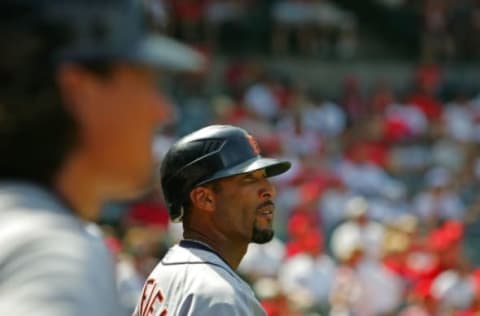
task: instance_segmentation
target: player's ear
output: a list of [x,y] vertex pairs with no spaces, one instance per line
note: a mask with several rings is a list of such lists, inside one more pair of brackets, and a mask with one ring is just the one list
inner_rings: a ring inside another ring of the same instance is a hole
[[197,208],[207,212],[213,212],[215,208],[215,195],[212,189],[208,187],[198,187],[193,189],[190,193],[190,197],[193,205]]
[[89,95],[92,89],[91,84],[86,71],[79,66],[72,64],[63,64],[58,67],[56,75],[57,84],[58,84],[61,95],[64,102],[67,106],[75,108],[77,104],[82,103],[81,99],[82,100],[89,97]]
[[77,119],[81,121],[97,114],[98,101],[99,95],[103,95],[105,92],[101,88],[103,80],[99,77],[80,66],[66,63],[59,66],[56,75],[56,79],[63,103],[67,108]]

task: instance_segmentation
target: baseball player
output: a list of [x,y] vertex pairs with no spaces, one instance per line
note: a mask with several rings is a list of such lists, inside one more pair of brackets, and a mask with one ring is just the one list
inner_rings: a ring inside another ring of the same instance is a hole
[[286,172],[290,167],[290,162],[261,157],[258,145],[253,137],[241,128],[225,125],[212,125],[187,135],[172,146],[163,161],[161,168],[161,184],[172,222],[183,222],[184,238],[178,244],[172,247],[151,274],[146,282],[133,316],[198,315],[224,315],[235,316],[266,315],[250,288],[235,272],[250,242],[265,243],[273,238],[272,222],[276,207],[273,202],[276,192],[268,178]]
[[0,288],[0,315],[75,316],[94,316],[123,315],[117,299],[113,264],[101,240],[88,232],[86,223],[96,220],[104,201],[134,196],[149,183],[153,168],[152,145],[155,130],[169,114],[169,108],[156,89],[154,69],[165,68],[186,70],[201,66],[201,58],[191,50],[166,38],[148,34],[141,11],[136,0],[0,0]]

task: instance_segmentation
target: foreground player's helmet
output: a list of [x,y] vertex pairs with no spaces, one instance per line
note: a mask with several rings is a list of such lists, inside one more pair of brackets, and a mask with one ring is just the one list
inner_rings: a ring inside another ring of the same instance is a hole
[[183,216],[183,205],[189,198],[189,193],[195,187],[219,179],[239,174],[250,172],[264,168],[268,177],[279,175],[287,171],[291,166],[290,162],[261,157],[259,147],[254,138],[241,128],[227,125],[212,125],[194,132],[182,138],[170,148],[162,162],[161,169],[161,183],[171,220],[175,222],[181,221]]
[[[63,62],[94,61],[128,62],[147,65],[162,69],[178,71],[197,70],[203,67],[203,59],[197,52],[182,44],[164,36],[151,32],[148,26],[146,12],[140,1],[134,0],[0,0],[0,25],[7,31],[11,31],[12,36],[10,45],[15,45],[15,36],[21,35],[22,41],[14,48],[18,50],[18,58],[26,59],[36,57],[44,63],[56,65]],[[49,51],[42,51],[39,44],[48,43],[53,48]]]

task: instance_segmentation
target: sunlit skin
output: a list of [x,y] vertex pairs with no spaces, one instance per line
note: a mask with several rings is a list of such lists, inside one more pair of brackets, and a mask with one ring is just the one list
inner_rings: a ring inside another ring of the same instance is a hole
[[67,199],[84,219],[93,220],[97,218],[102,203],[109,200],[131,198],[143,190],[152,177],[154,164],[152,145],[155,131],[162,122],[166,121],[171,112],[170,106],[159,92],[156,84],[157,80],[154,71],[146,67],[123,64],[112,65],[112,72],[105,77],[98,76],[77,65],[64,65],[58,70],[57,79],[64,104],[72,113],[80,128],[78,143],[58,172],[54,185],[59,192]]
[[221,179],[214,185],[208,185],[196,188],[191,192],[190,196],[194,207],[184,220],[184,237],[188,239],[195,239],[206,243],[216,250],[233,268],[237,267],[244,255],[250,242],[264,243],[270,241],[273,236],[273,217],[276,210],[273,201],[277,192],[267,177],[265,170],[261,169],[253,172],[238,175]]

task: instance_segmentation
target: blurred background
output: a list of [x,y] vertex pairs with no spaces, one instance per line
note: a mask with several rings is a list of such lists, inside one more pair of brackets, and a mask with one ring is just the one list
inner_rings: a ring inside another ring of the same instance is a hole
[[[251,245],[239,269],[240,275],[251,285],[270,316],[335,315],[379,316],[384,315],[478,315],[480,311],[480,161],[479,157],[480,127],[480,0],[143,0],[148,9],[152,27],[190,44],[203,53],[210,64],[205,72],[183,75],[165,74],[163,81],[175,110],[171,122],[160,130],[153,147],[159,160],[176,138],[208,124],[225,123],[242,126],[257,137],[264,154],[288,159],[293,162],[292,171],[274,179],[278,193],[275,223],[276,239],[265,245]],[[170,224],[159,187],[140,199],[106,205],[101,223],[106,242],[117,262],[119,291],[125,308],[133,310],[146,277],[168,248],[181,238],[181,226]]]

